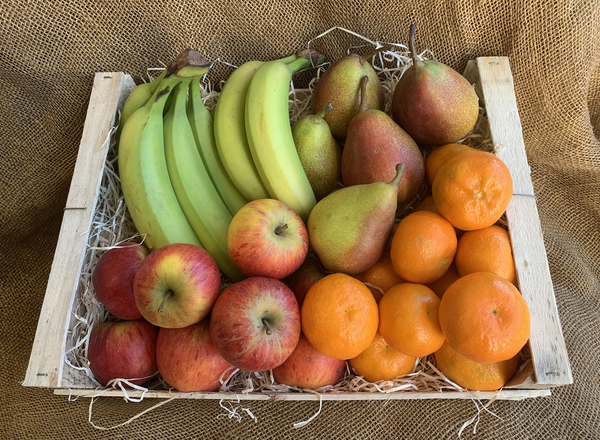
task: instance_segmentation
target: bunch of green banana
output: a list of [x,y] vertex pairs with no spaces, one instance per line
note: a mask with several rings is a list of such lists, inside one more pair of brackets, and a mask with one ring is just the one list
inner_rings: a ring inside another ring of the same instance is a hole
[[269,62],[251,61],[244,64],[231,74],[225,83],[215,109],[214,130],[218,153],[225,169],[231,180],[246,199],[275,198],[289,205],[306,221],[312,208],[317,202],[297,154],[291,131],[288,98],[292,74],[298,70],[322,63],[322,55],[312,50],[307,50],[289,57]]
[[[234,214],[247,202],[228,179],[219,159],[214,142],[211,115],[203,105],[199,85],[200,76],[208,72],[209,64],[202,58],[191,61],[189,52],[158,79],[142,88],[130,101],[127,118],[122,125],[119,141],[118,167],[125,201],[138,232],[145,237],[145,244],[153,250],[172,243],[189,243],[204,247],[212,256],[223,273],[233,282],[245,278],[229,258],[227,247],[227,231]],[[188,89],[191,84],[190,99],[187,103]],[[155,90],[149,95],[150,85]]]

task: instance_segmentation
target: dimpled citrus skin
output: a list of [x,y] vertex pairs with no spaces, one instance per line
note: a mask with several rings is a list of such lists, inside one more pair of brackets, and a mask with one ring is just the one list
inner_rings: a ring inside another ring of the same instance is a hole
[[416,357],[426,356],[436,351],[443,343],[445,339],[438,321],[438,309],[441,301],[434,292],[424,285],[412,283],[403,283],[392,287],[386,292],[379,304],[380,319],[379,326],[379,332],[392,348],[405,354]]
[[437,210],[445,218],[456,228],[467,231],[484,228],[492,225],[497,222],[505,211],[512,197],[513,186],[509,170],[503,162],[493,154],[477,150],[459,152],[450,158],[439,168],[432,185],[432,194]]
[[399,376],[407,374],[411,372],[415,364],[416,358],[412,356],[406,355],[392,348],[378,332],[369,347],[362,352],[356,357],[348,361],[358,375],[363,376],[365,380],[372,382],[384,380],[392,380]]
[[428,211],[418,211],[410,214],[402,219],[397,227],[392,240],[390,254],[394,268],[400,277],[409,282],[425,284],[430,283],[440,278],[446,272],[453,261],[457,246],[456,232],[451,224],[441,216]]
[[527,304],[515,286],[504,278],[488,272],[476,272],[460,278],[445,291],[439,307],[439,320],[440,326],[449,344],[458,352],[472,361],[483,363],[492,363],[510,359],[518,353],[528,340],[530,332],[530,314]]
[[302,329],[306,337],[315,349],[324,355],[333,358],[346,360],[355,357],[370,345],[377,331],[379,321],[378,306],[370,290],[360,281],[348,275],[336,273],[327,276],[316,283],[309,289],[304,300],[301,311]]
[[508,360],[492,363],[485,364],[474,362],[463,356],[451,347],[447,340],[439,350],[435,352],[435,357],[437,365],[440,370],[447,378],[466,389],[478,391],[491,391],[496,390],[504,386],[515,373],[518,367],[519,359],[518,354]]
[[442,164],[448,159],[461,151],[470,150],[474,148],[461,144],[454,143],[442,145],[434,149],[427,157],[425,164],[425,174],[427,183],[431,186],[433,183],[434,178]]
[[457,252],[455,256],[455,263],[460,276],[464,276],[471,273],[478,272],[492,272],[506,279],[516,285],[516,275],[515,262],[512,253],[510,239],[508,232],[500,226],[492,225],[491,227],[465,232],[458,241]]

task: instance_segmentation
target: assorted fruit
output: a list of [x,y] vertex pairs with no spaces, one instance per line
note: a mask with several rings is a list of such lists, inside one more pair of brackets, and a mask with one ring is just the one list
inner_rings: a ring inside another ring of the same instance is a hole
[[234,371],[259,372],[271,370],[276,382],[298,388],[318,388],[337,383],[347,367],[369,382],[388,381],[413,372],[418,359],[432,355],[439,370],[454,383],[471,390],[493,390],[503,387],[518,368],[519,354],[530,336],[529,308],[519,291],[509,235],[501,220],[513,193],[509,169],[493,154],[461,143],[473,128],[479,115],[478,99],[471,84],[453,69],[435,61],[420,59],[415,49],[415,24],[410,29],[411,64],[394,88],[390,115],[384,111],[383,87],[369,60],[383,48],[362,56],[351,53],[332,63],[315,84],[309,113],[292,124],[289,115],[289,88],[294,72],[324,63],[322,55],[309,49],[279,60],[246,62],[231,74],[223,86],[212,116],[203,101],[199,79],[209,71],[209,64],[197,51],[185,50],[155,81],[136,87],[125,104],[118,132],[118,165],[123,193],[131,217],[144,242],[111,248],[98,260],[92,279],[96,297],[115,318],[92,329],[88,351],[89,366],[96,379],[105,386],[119,380],[138,385],[159,374],[169,386],[180,391],[217,391]]

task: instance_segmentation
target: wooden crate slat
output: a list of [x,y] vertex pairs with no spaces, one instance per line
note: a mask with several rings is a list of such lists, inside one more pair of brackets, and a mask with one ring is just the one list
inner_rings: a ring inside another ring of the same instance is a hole
[[517,270],[519,287],[530,308],[531,318],[531,326],[530,345],[536,382],[536,386],[555,386],[573,383],[568,356],[560,322],[539,219],[522,132],[522,128],[517,107],[512,75],[507,57],[482,57],[470,62],[464,74],[474,83],[487,112],[492,139],[496,149],[496,154],[509,168],[513,181],[513,197],[506,212]]
[[119,73],[102,72],[95,75],[84,127],[58,240],[27,370],[23,385],[39,387],[60,387],[65,363],[65,346],[74,298],[78,284],[95,207],[107,152],[110,132],[116,117],[118,107],[122,104],[123,97],[129,95],[123,93],[126,88],[130,89],[135,85],[130,76]]
[[[204,400],[292,400],[296,401],[319,400],[387,400],[440,399],[519,400],[536,397],[548,397],[551,393],[548,389],[536,390],[503,389],[499,391],[457,391],[439,392],[435,391],[421,392],[372,393],[360,392],[328,393],[319,394],[308,392],[289,392],[233,393],[217,392],[205,393],[201,392],[187,393],[170,392],[166,390],[154,390],[143,393],[140,391],[127,391],[128,397],[139,399],[143,394],[143,398],[158,398],[162,399],[177,398]],[[57,389],[53,392],[58,395],[77,396],[91,398],[100,395],[107,397],[124,397],[123,391],[116,389],[105,390],[75,389]]]

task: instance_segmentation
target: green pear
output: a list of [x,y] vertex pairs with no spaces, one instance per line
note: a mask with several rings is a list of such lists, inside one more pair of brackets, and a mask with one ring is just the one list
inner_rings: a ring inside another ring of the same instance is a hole
[[292,129],[293,139],[302,165],[317,200],[318,201],[339,188],[342,180],[341,173],[341,160],[342,152],[341,148],[332,135],[327,123],[322,117],[333,109],[332,104],[328,103],[315,114],[307,115],[296,122]]
[[437,146],[456,142],[464,138],[473,128],[478,118],[479,112],[478,98],[474,89],[466,78],[450,67],[434,60],[423,61],[419,59],[415,46],[415,37],[416,24],[410,26],[409,44],[413,60],[413,64],[402,76],[396,86],[392,100],[392,112],[394,120],[421,146]]
[[396,165],[396,175],[390,183],[380,182],[345,187],[336,191],[319,201],[310,213],[307,225],[310,245],[317,255],[325,268],[331,271],[354,275],[361,273],[377,262],[388,244],[395,221],[398,187],[405,169],[404,163]]
[[384,91],[376,72],[367,60],[387,48],[385,46],[376,49],[368,54],[361,56],[357,54],[349,54],[335,61],[324,73],[315,85],[312,98],[312,108],[316,110],[321,108],[328,103],[333,104],[333,111],[327,113],[324,117],[329,126],[334,137],[341,139],[345,138],[349,123],[353,116],[358,112],[360,87],[361,78],[367,74],[370,80],[367,90],[366,104],[368,108],[382,109],[384,105]]

